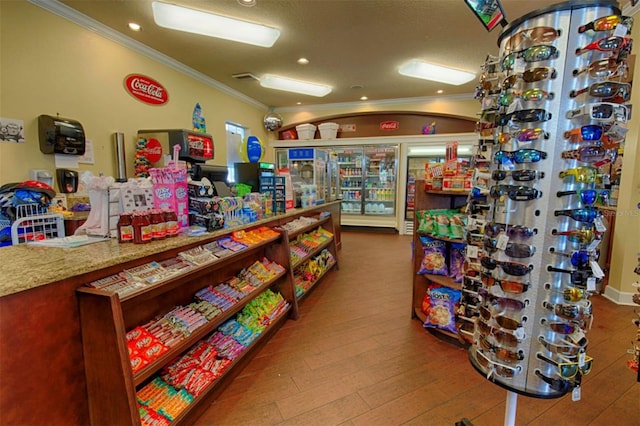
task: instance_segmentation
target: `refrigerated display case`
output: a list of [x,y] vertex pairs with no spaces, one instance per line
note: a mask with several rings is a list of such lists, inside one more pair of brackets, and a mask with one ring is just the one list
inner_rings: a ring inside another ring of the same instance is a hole
[[280,149],[276,150],[276,164],[278,169],[288,168],[291,176],[291,179],[295,194],[296,206],[299,205],[298,201],[302,192],[303,185],[315,185],[316,189],[315,204],[322,204],[330,197],[329,182],[327,171],[327,164],[329,157],[329,149],[307,148],[292,148],[290,149]]
[[353,215],[360,215],[363,213],[362,198],[362,192],[363,178],[362,174],[363,154],[363,149],[360,147],[346,147],[342,148],[334,148],[332,151],[337,158],[337,163],[339,171],[339,188],[343,199],[342,206],[342,214]]
[[396,177],[397,167],[397,146],[376,146],[374,147],[364,147],[364,160],[365,164],[364,177],[364,204],[363,209],[365,215],[376,215],[395,216],[396,212],[396,196],[397,182]]

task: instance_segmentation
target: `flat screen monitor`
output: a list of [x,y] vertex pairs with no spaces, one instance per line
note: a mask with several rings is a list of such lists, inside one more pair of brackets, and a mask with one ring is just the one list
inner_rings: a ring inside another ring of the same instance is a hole
[[499,0],[463,0],[467,5],[478,18],[481,22],[487,31],[492,31],[497,25],[505,25],[506,23],[504,12]]

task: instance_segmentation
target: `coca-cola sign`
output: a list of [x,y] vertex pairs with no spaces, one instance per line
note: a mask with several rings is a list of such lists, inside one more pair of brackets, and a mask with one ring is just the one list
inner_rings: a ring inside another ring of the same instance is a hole
[[160,142],[154,138],[150,138],[147,142],[143,151],[143,154],[151,164],[159,161],[162,156],[162,147]]
[[139,74],[130,74],[125,79],[124,84],[127,91],[129,93],[134,97],[143,102],[153,105],[162,105],[168,102],[168,93],[162,85],[149,77]]
[[386,131],[395,130],[399,129],[399,122],[397,121],[386,121],[380,123],[380,130]]

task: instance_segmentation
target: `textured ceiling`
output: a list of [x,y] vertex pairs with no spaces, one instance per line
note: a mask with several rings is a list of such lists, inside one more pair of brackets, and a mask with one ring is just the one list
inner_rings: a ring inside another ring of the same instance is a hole
[[[472,94],[477,80],[459,87],[401,76],[397,71],[398,67],[412,58],[420,58],[436,63],[477,73],[487,54],[496,53],[500,27],[489,33],[481,25],[462,0],[259,0],[254,7],[241,6],[236,0],[176,0],[172,3],[252,21],[279,28],[282,34],[272,48],[263,48],[160,28],[152,21],[151,0],[61,0],[65,4],[90,17],[268,106],[279,107],[332,103],[355,102],[364,95],[371,101],[428,96],[436,96],[436,90],[443,89],[445,95]],[[327,84],[333,87],[333,92],[322,98],[294,94],[263,88],[254,80],[236,80],[231,75],[245,72],[260,76],[267,73]],[[507,20],[512,21],[527,13],[559,2],[546,0],[501,0]],[[142,32],[132,32],[126,25],[132,20],[142,25]],[[296,61],[301,56],[310,60],[309,65],[299,65]]]

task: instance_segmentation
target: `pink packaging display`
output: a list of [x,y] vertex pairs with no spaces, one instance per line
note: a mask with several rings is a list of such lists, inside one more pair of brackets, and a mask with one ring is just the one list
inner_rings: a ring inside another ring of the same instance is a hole
[[188,227],[188,212],[189,204],[187,178],[187,170],[180,168],[154,168],[149,170],[153,185],[154,207],[161,209],[169,209],[175,211],[178,219],[178,223],[180,227]]

